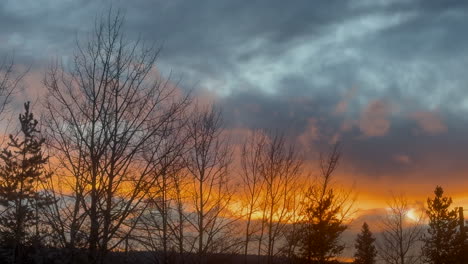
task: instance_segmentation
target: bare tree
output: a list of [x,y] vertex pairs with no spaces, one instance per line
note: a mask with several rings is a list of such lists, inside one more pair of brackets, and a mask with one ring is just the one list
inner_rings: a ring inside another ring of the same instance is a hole
[[[148,205],[137,228],[137,234],[133,234],[131,238],[139,243],[145,248],[155,253],[155,257],[158,263],[174,263],[177,258],[179,263],[185,263],[185,252],[192,252],[188,246],[186,235],[186,229],[189,224],[187,218],[189,213],[186,209],[189,199],[187,194],[190,182],[183,158],[187,145],[187,138],[185,134],[185,129],[181,129],[174,133],[174,139],[178,142],[180,147],[177,152],[171,153],[172,161],[165,157],[162,164],[170,163],[164,171],[160,171],[156,176],[157,180],[145,201]],[[162,255],[158,253],[162,251]]]
[[260,132],[254,132],[246,140],[242,147],[240,160],[241,166],[241,175],[243,190],[244,191],[242,205],[246,209],[242,212],[246,219],[244,249],[244,262],[247,263],[247,258],[249,251],[249,245],[253,238],[254,234],[258,232],[258,227],[254,227],[253,215],[260,212],[260,202],[261,195],[264,185],[264,179],[261,175],[261,170],[262,154],[266,145],[266,136]]
[[280,237],[292,216],[291,211],[292,202],[295,198],[295,191],[297,187],[297,181],[300,175],[302,166],[302,161],[299,157],[293,145],[287,146],[284,136],[280,135],[272,135],[262,148],[261,153],[260,169],[259,173],[265,186],[261,192],[261,199],[260,206],[262,214],[262,223],[258,241],[258,255],[265,254],[267,258],[267,263],[273,263],[273,259],[280,251],[277,246],[277,241]]
[[191,251],[186,249],[188,242],[187,244],[185,232],[189,223],[187,219],[188,212],[187,211],[186,206],[188,198],[186,193],[187,187],[190,183],[186,174],[181,170],[180,173],[172,174],[173,191],[172,193],[174,209],[172,218],[170,218],[172,231],[175,247],[181,259],[180,263],[185,263],[185,251]]
[[3,116],[2,116],[7,109],[7,107],[10,103],[13,95],[17,89],[22,80],[25,76],[29,70],[21,71],[16,66],[12,57],[8,57],[4,58],[0,64],[0,121]]
[[421,256],[419,250],[421,246],[419,242],[423,233],[423,222],[424,212],[416,213],[410,206],[407,199],[403,196],[394,196],[392,200],[389,204],[387,215],[383,218],[381,223],[383,230],[380,241],[377,242],[379,255],[387,264],[411,264],[420,262]]
[[[15,93],[19,89],[23,79],[26,75],[30,69],[21,70],[20,67],[15,64],[13,56],[5,56],[0,62],[0,120],[4,126],[2,126],[3,130],[3,134],[6,135],[10,132],[10,123],[12,120],[11,116],[7,114],[9,109],[8,108],[13,98]],[[7,137],[0,137],[0,145],[3,145],[7,139]]]
[[72,249],[78,246],[86,246],[89,251],[89,262],[102,264],[108,251],[118,247],[135,227],[146,206],[143,202],[156,181],[160,172],[166,170],[161,160],[173,151],[176,145],[169,147],[158,142],[166,142],[177,128],[176,124],[189,102],[186,96],[180,95],[178,90],[156,75],[155,64],[159,51],[152,46],[147,46],[139,42],[127,42],[122,29],[124,20],[121,14],[110,12],[96,23],[95,28],[88,42],[77,44],[77,50],[70,67],[53,65],[44,79],[48,94],[45,106],[47,113],[46,123],[51,151],[56,158],[58,175],[61,177],[60,186],[54,185],[55,189],[54,195],[62,201],[50,211],[50,218],[63,244]]
[[302,227],[304,217],[302,214],[304,211],[305,201],[307,193],[307,184],[302,178],[296,187],[294,192],[295,194],[290,201],[290,212],[291,218],[290,218],[286,227],[283,232],[284,241],[283,245],[281,249],[282,255],[286,257],[289,261],[289,263],[297,263],[298,256],[297,252],[300,245],[300,238],[303,232]]
[[191,182],[188,191],[191,198],[189,202],[192,207],[193,213],[188,219],[194,231],[196,239],[196,251],[199,263],[207,262],[206,253],[225,252],[229,249],[229,245],[225,245],[226,240],[226,236],[232,223],[236,219],[232,218],[227,215],[233,191],[230,185],[228,175],[228,167],[231,161],[231,152],[228,143],[222,134],[222,124],[221,113],[213,107],[206,110],[196,110],[188,128],[189,142],[190,147],[185,159],[187,168]]
[[[138,239],[147,249],[156,252],[162,252],[161,256],[155,255],[159,263],[170,263],[170,254],[174,255],[173,249],[177,247],[180,257],[183,257],[184,250],[183,241],[178,237],[183,236],[183,229],[180,225],[185,222],[183,210],[182,211],[183,202],[180,196],[182,191],[181,184],[183,174],[183,163],[182,156],[185,149],[186,137],[181,133],[183,130],[181,125],[175,132],[171,134],[171,139],[163,143],[174,150],[164,155],[159,163],[159,169],[154,171],[154,176],[157,180],[149,190],[148,198],[145,201],[148,205],[146,212],[142,215],[139,229],[144,231],[143,239]],[[158,139],[155,144],[162,144]]]

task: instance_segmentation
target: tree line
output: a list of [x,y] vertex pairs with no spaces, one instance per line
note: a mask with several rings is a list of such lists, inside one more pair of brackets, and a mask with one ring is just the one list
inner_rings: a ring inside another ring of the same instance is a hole
[[450,208],[452,204],[452,199],[444,194],[443,187],[437,186],[434,191],[434,197],[427,199],[426,209],[418,215],[410,217],[411,208],[407,200],[403,196],[395,197],[389,205],[389,210],[386,217],[381,220],[383,229],[378,240],[372,233],[367,223],[363,223],[362,228],[355,241],[355,248],[354,263],[369,264],[382,262],[392,264],[432,263],[436,264],[461,263],[467,263],[467,246],[465,222],[462,207]]
[[[120,13],[110,13],[97,21],[87,41],[78,41],[75,51],[68,64],[53,63],[42,80],[47,92],[41,103],[41,119],[35,118],[29,102],[24,104],[24,113],[20,114],[18,131],[10,134],[0,156],[0,262],[5,263],[130,263],[143,260],[149,263],[335,263],[346,246],[342,238],[353,212],[354,192],[337,187],[333,177],[340,160],[340,147],[336,144],[320,156],[316,177],[306,177],[305,162],[297,148],[282,134],[255,130],[236,149],[226,134],[220,109],[202,104],[157,73],[156,64],[160,49],[144,43],[127,41],[123,27],[124,20]],[[356,241],[355,263],[374,263],[377,256],[387,263],[415,263],[423,259],[413,250],[418,241],[424,241],[423,256],[429,263],[454,263],[461,260],[464,231],[460,233],[457,212],[448,210],[452,200],[442,196],[443,192],[438,186],[436,198],[428,200],[429,227],[426,232],[421,218],[408,225],[407,216],[409,208],[406,199],[394,199],[388,217],[384,219],[381,243],[374,245],[375,239],[366,223]],[[24,74],[14,74],[12,62],[0,67],[0,83],[1,111],[5,110],[11,96]]]

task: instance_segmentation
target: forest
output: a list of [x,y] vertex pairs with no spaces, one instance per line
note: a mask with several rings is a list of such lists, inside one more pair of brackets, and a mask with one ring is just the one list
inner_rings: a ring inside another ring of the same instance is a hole
[[[29,72],[16,69],[14,60],[4,60],[0,67],[0,112],[4,117],[9,110],[16,115],[4,136],[0,158],[0,263],[165,263],[315,263],[319,264],[352,262],[362,264],[468,263],[466,231],[462,207],[453,207],[451,197],[446,195],[442,187],[436,186],[421,209],[413,212],[409,198],[395,194],[388,202],[387,213],[376,226],[366,222],[351,244],[341,238],[355,217],[359,197],[353,188],[343,188],[333,175],[340,164],[342,142],[330,145],[319,157],[313,174],[306,169],[306,161],[298,146],[287,137],[285,131],[251,130],[244,139],[233,139],[225,129],[222,107],[199,100],[190,92],[179,88],[173,80],[160,76],[156,67],[161,48],[147,43],[129,41],[123,28],[125,18],[118,12],[110,12],[97,19],[88,38],[77,39],[75,50],[68,61],[51,63],[42,81],[47,92],[36,105],[25,101],[23,109],[11,108],[11,99]],[[354,255],[348,259],[341,256],[345,248],[353,248]]]

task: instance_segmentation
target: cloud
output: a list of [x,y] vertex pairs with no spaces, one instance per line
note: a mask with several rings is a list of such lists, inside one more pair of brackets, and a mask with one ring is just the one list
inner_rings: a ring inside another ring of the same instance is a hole
[[375,137],[382,136],[386,135],[390,128],[390,124],[389,117],[391,110],[390,106],[386,102],[379,100],[371,101],[361,114],[359,122],[359,127],[362,133],[366,136],[371,137]]
[[[123,9],[127,19],[125,27],[128,40],[141,40],[163,45],[158,67],[164,76],[172,70],[174,79],[181,78],[181,89],[196,90],[193,94],[200,98],[199,102],[213,102],[222,106],[227,129],[265,129],[283,132],[292,140],[302,139],[306,143],[314,142],[315,151],[325,150],[329,143],[340,139],[343,147],[342,176],[357,182],[375,182],[371,189],[389,188],[398,181],[403,189],[424,182],[431,187],[443,177],[447,182],[462,181],[468,169],[465,158],[468,147],[468,98],[466,69],[468,65],[468,37],[466,33],[468,2],[452,0],[364,1],[315,1],[301,0],[292,5],[279,0],[263,0],[252,2],[220,0],[194,1],[137,0],[133,1],[118,1],[114,7]],[[110,1],[65,1],[47,0],[38,5],[20,5],[13,1],[0,1],[0,23],[4,29],[0,34],[0,58],[14,52],[17,62],[26,66],[33,65],[34,71],[46,68],[51,58],[57,56],[66,63],[73,54],[75,37],[85,40],[92,29],[95,17],[106,9]],[[42,73],[38,72],[24,82],[34,90]],[[26,94],[30,97],[42,93],[33,91]]]
[[314,118],[310,118],[307,120],[307,124],[305,129],[298,137],[298,141],[301,146],[301,148],[306,149],[310,151],[313,144],[315,142],[320,139],[320,132],[317,124],[317,120]]
[[448,129],[440,117],[437,113],[424,111],[421,111],[413,113],[410,114],[410,118],[416,121],[419,127],[423,132],[428,134],[431,135],[436,135],[442,133],[447,132]]
[[357,92],[357,88],[355,86],[348,91],[346,92],[341,101],[339,101],[335,108],[334,113],[338,115],[341,114],[345,114],[348,110],[350,101],[355,97]]
[[411,159],[408,155],[402,154],[396,154],[398,155],[394,155],[393,159],[397,162],[401,164],[407,165],[411,164]]

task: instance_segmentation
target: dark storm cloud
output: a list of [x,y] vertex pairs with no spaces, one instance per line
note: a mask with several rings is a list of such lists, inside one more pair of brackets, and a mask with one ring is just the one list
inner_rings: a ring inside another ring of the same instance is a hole
[[[15,52],[26,56],[47,59],[53,55],[67,55],[72,51],[74,38],[92,27],[94,17],[105,10],[110,3],[126,12],[128,32],[134,37],[140,36],[144,39],[164,44],[161,60],[163,69],[172,69],[186,80],[187,85],[195,84],[212,90],[261,89],[274,91],[286,88],[281,81],[297,74],[305,77],[306,81],[303,85],[288,88],[310,93],[320,89],[342,90],[347,85],[363,85],[370,96],[384,92],[399,93],[410,85],[427,87],[432,80],[416,80],[414,84],[396,80],[402,74],[392,68],[398,68],[411,74],[412,68],[418,68],[419,59],[432,65],[441,53],[462,54],[464,48],[463,41],[464,15],[460,16],[467,7],[459,1],[397,1],[298,1],[286,4],[282,1],[162,1],[148,0],[126,1],[54,1],[50,0],[41,5],[35,4],[31,7],[5,3],[1,5],[3,34],[9,41],[8,49],[22,44],[26,49]],[[439,62],[446,69],[461,68],[447,59]],[[428,76],[439,69],[420,65]],[[444,48],[445,44],[458,45],[459,49]],[[270,65],[277,65],[275,70],[268,76]],[[266,67],[264,76],[256,76],[261,69]],[[378,91],[373,87],[375,81],[380,82]],[[264,84],[261,79],[272,79]],[[419,87],[410,87],[416,91]]]
[[[466,156],[468,125],[468,98],[467,94],[468,38],[466,32],[468,5],[465,1],[412,0],[308,1],[287,2],[278,0],[244,1],[211,0],[203,1],[165,1],[147,0],[125,1],[50,1],[27,1],[28,5],[10,1],[0,3],[0,56],[14,51],[20,63],[44,66],[54,55],[65,59],[72,54],[75,37],[83,38],[91,30],[96,16],[105,11],[110,4],[124,11],[127,19],[126,29],[131,39],[141,39],[163,45],[160,61],[161,70],[166,73],[172,69],[175,75],[183,78],[182,86],[212,91],[220,96],[219,103],[223,105],[228,127],[266,128],[286,131],[295,138],[329,143],[338,139],[343,142],[347,166],[352,166],[372,179],[384,175],[411,176],[418,167],[435,179],[444,169],[468,171],[462,157]],[[357,91],[351,96],[346,95],[352,89]],[[306,135],[316,130],[319,135]]]
[[[443,184],[452,180],[459,180],[466,176],[468,165],[466,161],[468,141],[468,122],[460,119],[453,115],[446,113],[441,116],[428,112],[413,114],[399,112],[383,117],[388,120],[390,126],[384,135],[366,135],[360,128],[358,119],[348,120],[346,116],[338,115],[334,113],[335,108],[340,102],[324,95],[314,98],[289,97],[285,95],[279,96],[270,96],[258,93],[241,93],[226,98],[221,103],[224,107],[226,118],[229,122],[229,128],[247,127],[253,129],[262,129],[272,131],[282,131],[296,140],[302,149],[307,148],[304,144],[309,144],[313,151],[326,151],[336,136],[343,146],[343,162],[344,174],[347,169],[350,175],[357,171],[361,178],[356,181],[367,180],[371,181],[392,178],[400,183],[431,182],[435,184]],[[314,120],[315,131],[316,135],[309,137],[310,141],[301,141],[301,137],[308,131],[308,120]],[[343,124],[348,122],[352,125],[348,128],[343,130]],[[308,158],[313,161],[315,153],[308,153]]]

